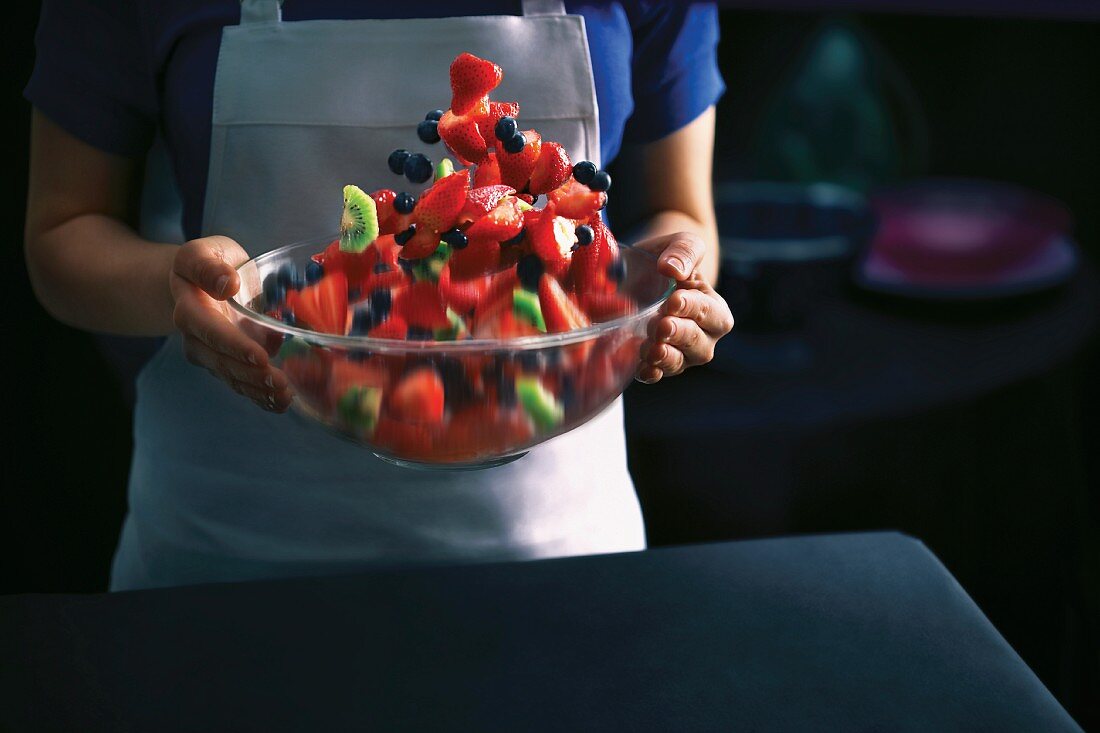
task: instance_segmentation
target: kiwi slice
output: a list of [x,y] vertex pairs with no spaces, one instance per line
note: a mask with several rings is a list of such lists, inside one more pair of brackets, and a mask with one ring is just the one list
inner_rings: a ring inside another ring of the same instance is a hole
[[463,318],[457,313],[449,307],[446,310],[446,315],[449,322],[449,327],[435,329],[433,336],[437,341],[456,340],[467,334],[467,329]]
[[451,256],[451,247],[445,242],[441,241],[434,252],[430,255],[414,262],[412,269],[413,276],[416,281],[427,280],[438,282],[443,266]]
[[517,318],[524,320],[543,332],[547,330],[544,317],[541,311],[539,298],[537,294],[522,288],[516,288],[513,292],[513,311]]
[[564,418],[564,409],[552,393],[547,390],[536,376],[520,376],[515,382],[517,396],[524,409],[537,426],[544,431],[550,430],[561,424]]
[[434,181],[437,181],[453,173],[455,169],[452,161],[448,158],[444,157],[436,166],[434,172]]
[[337,404],[337,411],[342,421],[353,430],[370,435],[374,430],[380,411],[382,396],[382,390],[376,387],[358,386],[352,386],[342,395]]
[[276,361],[280,362],[290,357],[306,355],[312,351],[312,347],[304,340],[296,337],[291,337],[284,341],[276,355]]
[[340,242],[339,249],[344,252],[353,253],[363,252],[378,235],[378,225],[376,204],[370,196],[354,185],[346,185],[343,190],[343,208],[340,224]]

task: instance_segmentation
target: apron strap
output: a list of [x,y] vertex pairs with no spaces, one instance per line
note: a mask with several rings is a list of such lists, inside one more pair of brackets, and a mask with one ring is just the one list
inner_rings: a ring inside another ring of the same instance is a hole
[[521,0],[522,10],[524,16],[542,16],[565,15],[566,13],[563,0]]
[[240,22],[242,25],[255,23],[272,22],[281,22],[281,12],[282,0],[241,0],[241,18]]

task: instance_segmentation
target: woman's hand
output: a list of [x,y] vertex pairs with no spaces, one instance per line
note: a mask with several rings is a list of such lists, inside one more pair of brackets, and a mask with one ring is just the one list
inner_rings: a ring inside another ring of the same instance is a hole
[[180,247],[175,257],[170,277],[170,287],[174,302],[174,325],[183,334],[185,355],[191,363],[204,368],[265,410],[282,413],[288,408],[293,394],[283,372],[271,365],[265,348],[241,331],[232,321],[227,301],[241,286],[235,267],[248,259],[248,255],[234,240],[220,236],[212,236],[191,241]]
[[734,321],[727,303],[718,295],[700,272],[700,265],[706,253],[706,245],[699,236],[685,231],[640,242],[636,246],[658,255],[658,271],[677,280],[677,288],[662,306],[657,317],[650,323],[648,337],[641,347],[641,363],[635,375],[639,381],[651,384],[666,376],[677,376],[687,368],[709,362],[713,357],[716,342],[733,329]]

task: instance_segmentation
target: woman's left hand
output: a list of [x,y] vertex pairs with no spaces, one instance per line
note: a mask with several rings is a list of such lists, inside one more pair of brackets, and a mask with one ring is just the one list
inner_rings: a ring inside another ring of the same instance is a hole
[[658,382],[662,377],[678,375],[689,367],[707,363],[713,358],[716,341],[733,330],[734,320],[728,305],[700,273],[700,265],[707,251],[704,241],[694,233],[682,232],[640,242],[636,246],[657,255],[659,272],[677,280],[677,288],[665,302],[649,326],[648,337],[641,347],[641,361],[635,376],[641,382],[650,384]]

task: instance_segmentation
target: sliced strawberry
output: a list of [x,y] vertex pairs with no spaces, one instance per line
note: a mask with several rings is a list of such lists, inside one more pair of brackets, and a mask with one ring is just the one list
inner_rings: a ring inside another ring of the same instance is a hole
[[448,110],[438,122],[437,131],[443,141],[460,160],[466,166],[472,161],[479,161],[485,159],[487,152],[487,145],[474,117],[460,116]]
[[571,331],[591,325],[591,321],[581,308],[562,288],[558,281],[548,273],[544,273],[539,282],[539,305],[549,333],[557,333]]
[[607,267],[618,255],[618,245],[613,235],[603,222],[599,215],[595,214],[586,222],[593,230],[595,236],[589,245],[579,246],[573,255],[573,263],[571,269],[575,293],[582,294],[614,290],[614,283],[608,278]]
[[297,395],[301,399],[313,409],[322,413],[327,413],[333,405],[329,400],[328,386],[331,368],[331,359],[325,358],[323,350],[312,348],[306,352],[290,356],[284,359],[280,366]]
[[474,317],[475,323],[478,319],[486,317],[489,312],[498,308],[504,308],[511,309],[513,302],[513,292],[518,283],[517,268],[513,267],[493,274],[490,278],[487,290],[481,296],[475,311]]
[[445,328],[450,325],[442,299],[436,284],[424,279],[395,294],[393,305],[393,313],[402,317],[409,326],[424,329],[433,330],[439,328]]
[[461,169],[436,181],[420,198],[414,210],[414,214],[419,230],[426,228],[438,233],[445,231],[454,226],[455,222],[467,199],[467,190],[469,182],[469,170]]
[[387,339],[397,339],[404,340],[407,338],[408,324],[402,317],[391,314],[384,322],[376,326],[368,332],[368,337],[372,338]]
[[486,113],[478,118],[479,127],[483,135],[487,141],[495,141],[495,127],[497,123],[502,117],[508,116],[515,118],[519,116],[520,107],[517,102],[499,102],[489,101]]
[[342,335],[346,334],[348,323],[348,280],[343,272],[328,273],[317,283],[298,291],[291,290],[287,297],[287,303],[298,321],[312,329],[319,332]]
[[396,385],[389,399],[390,414],[397,420],[414,423],[438,423],[442,421],[445,401],[444,385],[440,377],[432,367],[421,367],[410,372]]
[[396,221],[397,213],[394,208],[393,202],[396,197],[396,192],[391,189],[381,189],[370,194],[376,205],[379,230],[379,234],[391,234],[395,232],[394,228]]
[[479,321],[475,321],[473,333],[474,338],[495,338],[499,339],[514,338],[532,335],[538,335],[542,333],[537,328],[526,321],[516,318],[509,300],[507,307],[496,307]]
[[544,262],[547,272],[559,278],[569,271],[573,253],[573,247],[576,243],[575,224],[572,220],[555,215],[555,211],[552,205],[548,205],[531,228],[529,232],[532,251]]
[[476,103],[499,85],[503,77],[503,71],[499,66],[492,62],[464,52],[454,59],[450,67],[450,78],[452,93],[452,109],[457,114],[466,114]]
[[522,206],[516,196],[509,196],[502,199],[493,209],[483,216],[477,219],[467,231],[467,236],[473,238],[488,238],[497,241],[504,241],[512,238],[519,234],[524,225],[524,216]]
[[498,242],[491,238],[481,238],[470,236],[467,232],[469,241],[465,248],[453,251],[448,264],[451,277],[457,280],[466,280],[494,272],[499,269],[500,255],[500,247]]
[[387,265],[388,269],[382,272],[373,273],[364,280],[360,286],[360,299],[364,300],[373,292],[380,289],[391,289],[406,284],[410,277],[397,265]]
[[522,131],[527,141],[523,149],[518,153],[512,154],[500,148],[496,151],[501,174],[501,182],[511,186],[522,192],[526,188],[532,172],[540,156],[542,144],[540,135],[534,129]]
[[603,322],[631,314],[637,312],[637,306],[632,300],[617,292],[589,292],[580,295],[580,304],[594,322]]
[[515,194],[515,188],[498,184],[472,188],[467,193],[466,202],[458,217],[460,223],[467,221],[473,221],[488,213],[506,196]]
[[549,141],[542,144],[540,153],[530,177],[529,189],[531,193],[536,195],[553,191],[572,177],[572,164],[563,147],[559,143]]
[[441,270],[438,283],[438,288],[444,303],[458,314],[468,314],[476,307],[483,293],[487,291],[490,283],[490,278],[485,276],[464,280],[452,280],[450,263],[447,263]]
[[423,460],[432,457],[435,441],[430,425],[423,423],[409,423],[394,418],[383,412],[379,418],[372,439],[374,443],[400,457],[413,460]]
[[560,215],[579,220],[587,219],[601,209],[606,204],[607,196],[605,192],[599,191],[594,191],[570,177],[560,186],[549,192],[547,201],[554,204]]
[[354,387],[373,387],[382,388],[386,386],[389,378],[389,373],[384,367],[370,361],[360,362],[345,358],[337,358],[333,362],[328,383],[329,400],[335,405],[342,396],[350,389]]
[[491,152],[477,163],[474,175],[473,182],[473,187],[483,187],[500,184],[501,183],[499,166],[496,154]]
[[418,260],[433,254],[440,244],[440,237],[438,233],[426,227],[418,227],[414,234],[400,250],[400,257],[407,260]]

